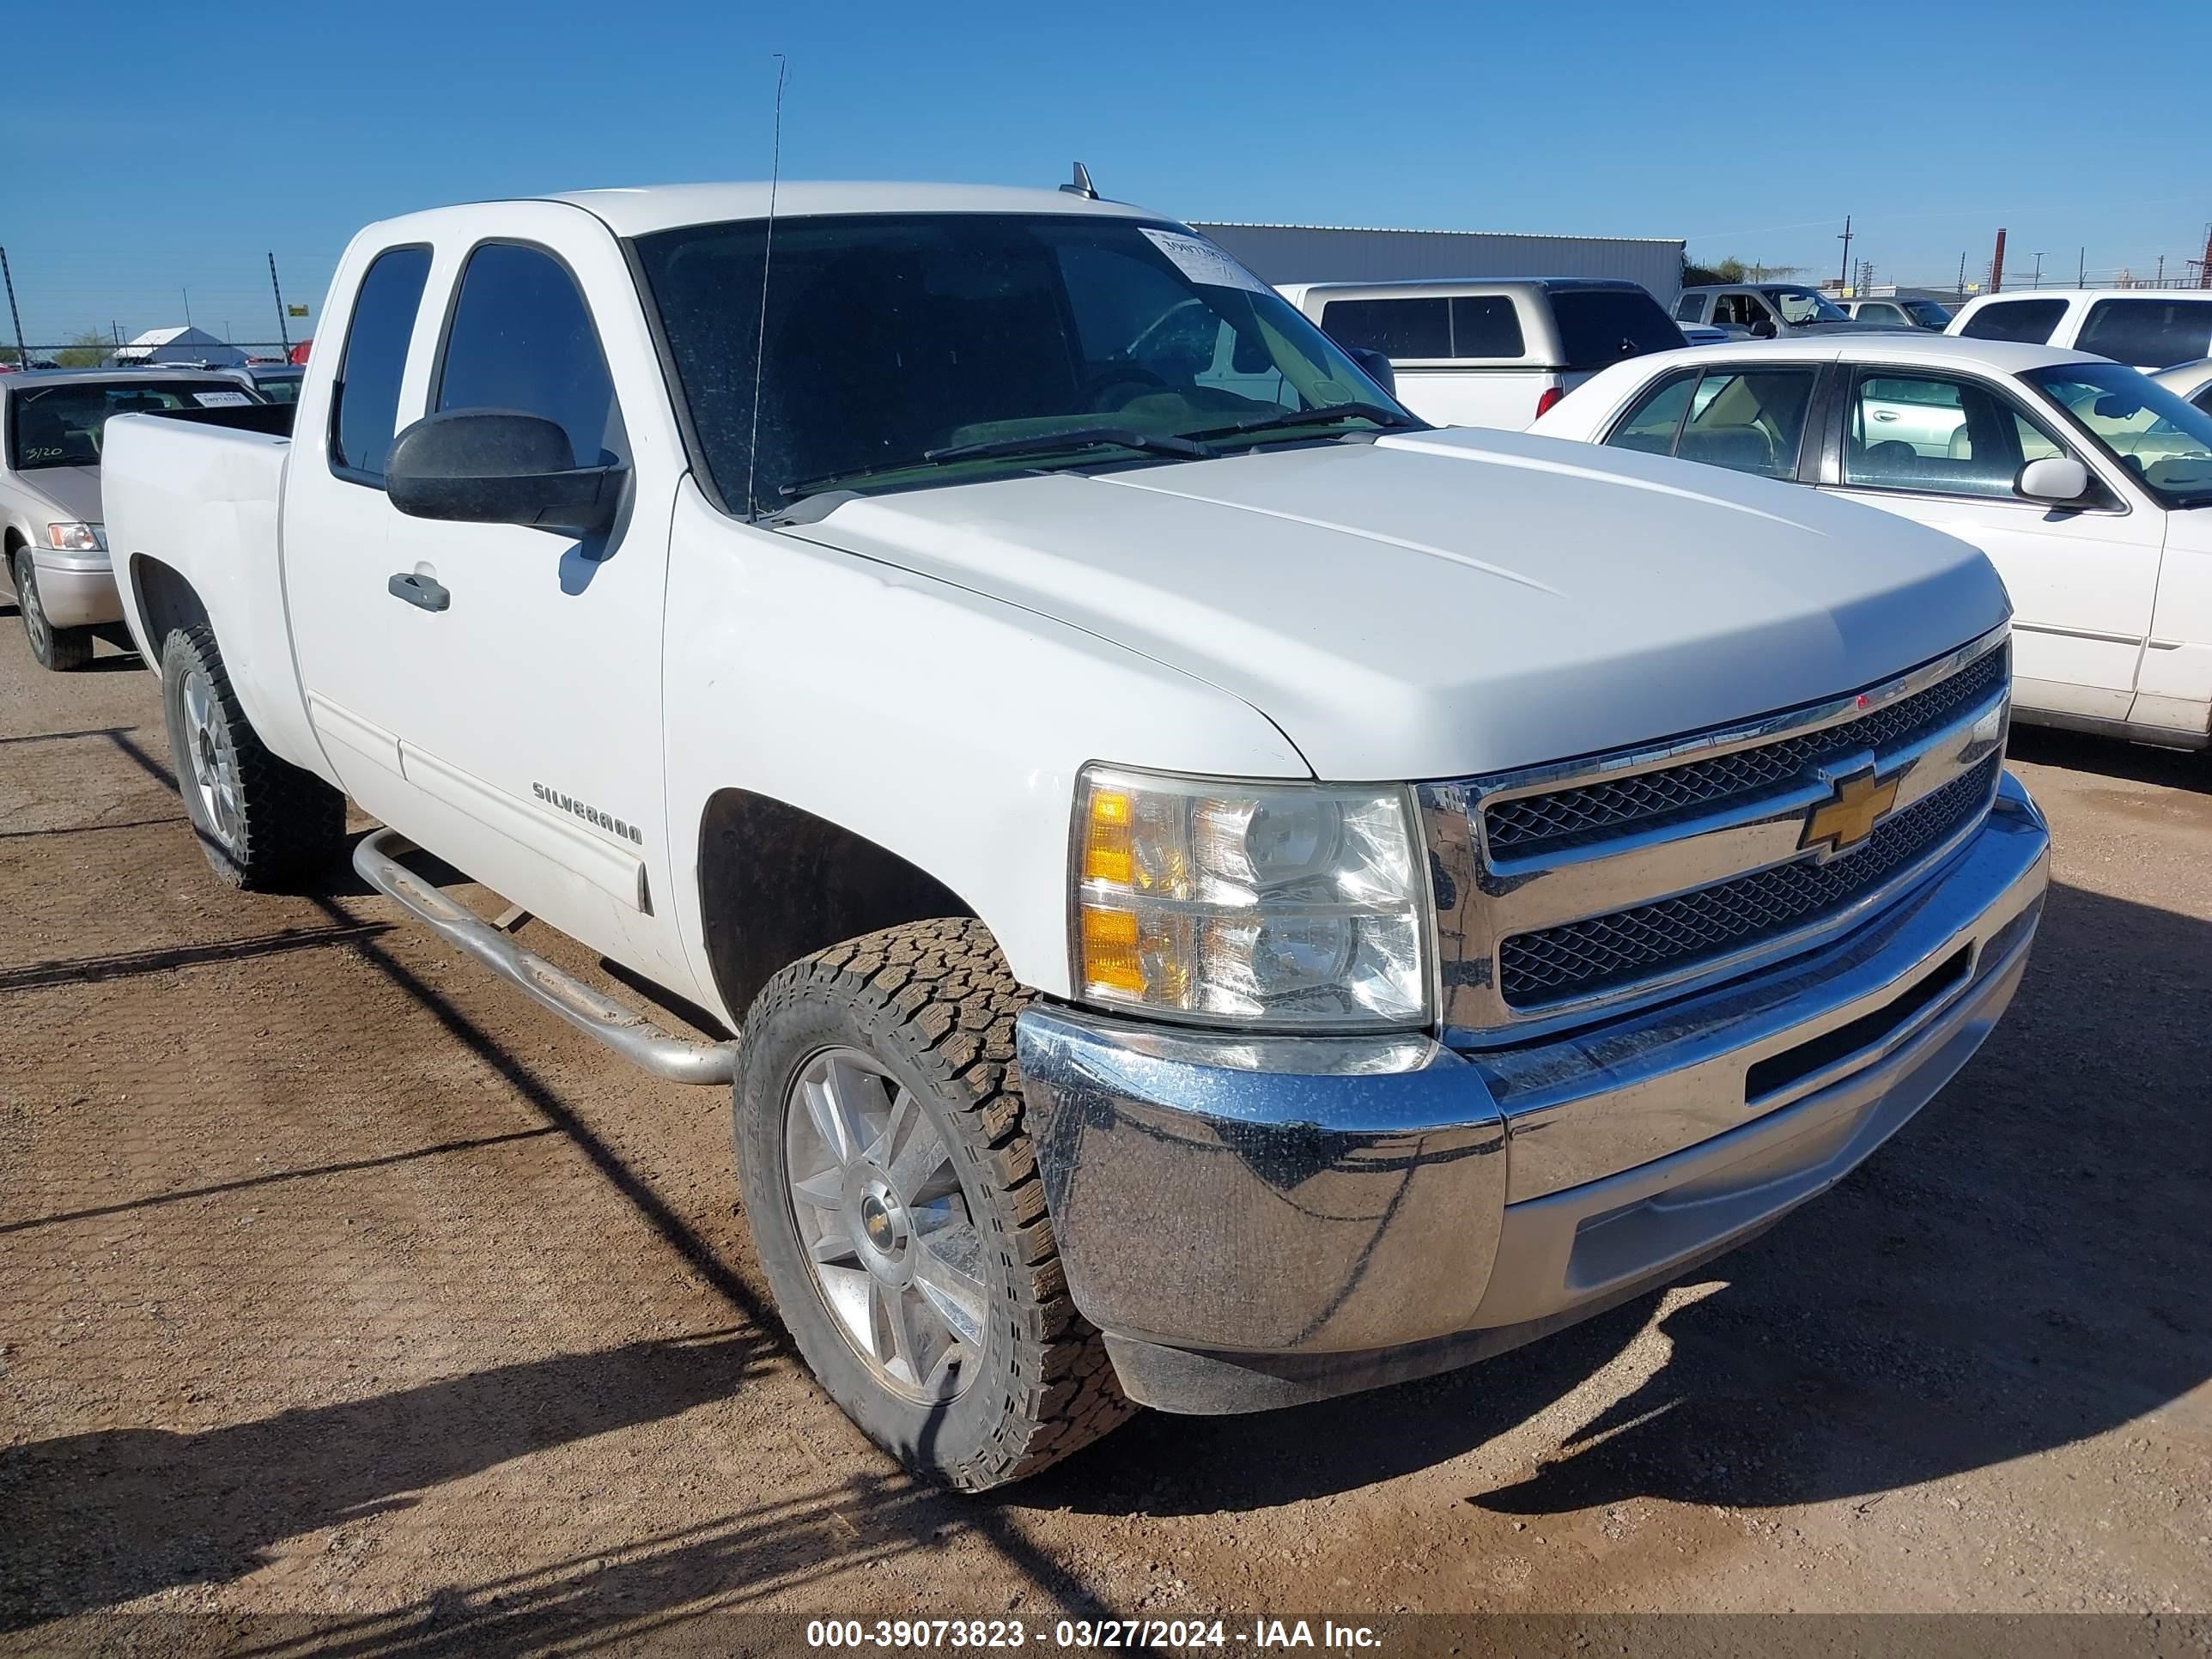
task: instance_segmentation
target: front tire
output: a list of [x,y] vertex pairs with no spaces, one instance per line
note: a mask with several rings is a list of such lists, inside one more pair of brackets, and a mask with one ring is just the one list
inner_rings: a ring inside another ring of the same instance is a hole
[[94,656],[94,634],[88,627],[63,628],[55,626],[46,616],[38,592],[35,562],[28,546],[17,547],[13,562],[13,577],[19,610],[34,659],[45,668],[57,672],[68,672],[83,668]]
[[865,1433],[916,1471],[972,1492],[1034,1474],[1109,1431],[1132,1413],[1100,1339],[1068,1297],[1027,1132],[1013,1057],[1014,1021],[1026,1000],[983,925],[969,919],[910,923],[832,947],[783,969],[763,988],[744,1021],[733,1124],[745,1210],[781,1315],[816,1379]]
[[295,891],[330,866],[344,841],[345,797],[323,781],[274,755],[264,745],[238,703],[212,633],[203,624],[171,631],[163,643],[161,658],[163,705],[178,787],[197,838],[211,868],[225,884],[246,891]]

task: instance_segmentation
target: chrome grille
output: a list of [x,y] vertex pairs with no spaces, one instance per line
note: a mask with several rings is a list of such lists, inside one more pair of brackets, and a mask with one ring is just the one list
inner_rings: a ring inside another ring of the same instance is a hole
[[1916,741],[2001,690],[2008,678],[2008,648],[1999,646],[1934,685],[1836,726],[1634,776],[1492,802],[1483,809],[1487,846],[1493,855],[1516,859],[1560,851],[1662,824],[1679,816],[1706,812],[1797,784],[1820,764],[1867,749],[1881,752]]
[[1994,794],[2002,757],[1996,754],[1881,823],[1860,848],[1828,861],[1800,860],[1632,908],[1504,939],[1499,949],[1500,988],[1505,1002],[1519,1009],[1599,993],[1645,976],[1660,965],[1674,970],[1729,952],[1748,940],[1797,927],[1845,908],[1854,898],[1887,880],[1978,817]]

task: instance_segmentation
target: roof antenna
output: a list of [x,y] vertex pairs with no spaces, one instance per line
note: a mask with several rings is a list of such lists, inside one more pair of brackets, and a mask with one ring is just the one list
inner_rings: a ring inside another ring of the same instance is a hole
[[1099,200],[1099,196],[1094,186],[1090,174],[1085,164],[1079,161],[1073,163],[1072,181],[1058,186],[1060,191],[1091,200]]
[[786,55],[774,53],[778,67],[774,103],[774,131],[771,173],[762,276],[762,289],[757,338],[755,381],[748,456],[747,505],[749,520],[757,521],[759,516],[756,489],[759,424],[765,354],[765,333],[769,301],[769,284],[778,185],[780,180],[781,114],[787,67]]

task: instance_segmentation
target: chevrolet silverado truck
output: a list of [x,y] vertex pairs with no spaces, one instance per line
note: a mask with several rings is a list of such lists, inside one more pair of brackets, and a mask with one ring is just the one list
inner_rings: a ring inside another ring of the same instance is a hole
[[[732,1088],[740,1196],[780,1314],[811,1372],[864,1431],[921,1471],[978,1490],[1046,1466],[1146,1406],[1202,1413],[1285,1406],[1467,1364],[1661,1285],[1832,1185],[1923,1106],[1984,1041],[2021,976],[2047,878],[2044,822],[2002,763],[2009,706],[2007,599],[1980,553],[1896,517],[1674,459],[1419,422],[1283,298],[1182,223],[1084,194],[827,183],[611,190],[438,210],[373,225],[344,253],[296,404],[111,422],[106,520],[129,625],[159,676],[178,778],[194,831],[218,876],[248,890],[314,882],[344,847],[346,796],[382,824],[351,855],[364,879],[486,968],[652,1074]],[[559,970],[501,925],[525,912],[611,962],[648,1001]],[[405,862],[420,848],[508,901],[496,924]],[[1160,319],[1194,305],[1224,337],[1200,354]]]

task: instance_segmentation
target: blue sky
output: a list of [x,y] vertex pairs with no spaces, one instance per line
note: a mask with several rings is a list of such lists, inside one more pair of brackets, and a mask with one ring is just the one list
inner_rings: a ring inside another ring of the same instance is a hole
[[1057,184],[1080,156],[1105,191],[1182,217],[1686,237],[1692,252],[1834,270],[1846,211],[1880,279],[1948,283],[1963,253],[1978,277],[2000,223],[2010,228],[2008,276],[2072,278],[2081,245],[2094,275],[2201,255],[2212,204],[2212,145],[2189,76],[2212,57],[2212,3],[2137,0],[2104,9],[2030,0],[1946,7],[1413,4],[1107,6],[817,3],[803,6],[570,0],[156,4],[112,0],[88,12],[55,4],[12,9],[6,52],[40,93],[0,102],[0,231],[33,343],[117,322],[128,331],[181,320],[187,287],[193,320],[244,341],[274,332],[264,254],[275,251],[291,299],[315,305],[346,238],[368,219],[446,201],[590,185],[764,175],[775,52],[786,52],[785,175]]

